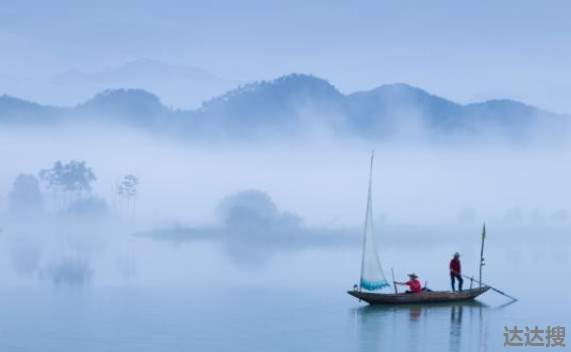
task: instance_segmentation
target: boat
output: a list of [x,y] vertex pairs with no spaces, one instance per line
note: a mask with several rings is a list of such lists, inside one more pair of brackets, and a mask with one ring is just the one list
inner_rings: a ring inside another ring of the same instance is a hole
[[367,292],[356,290],[347,291],[348,294],[372,305],[381,304],[388,304],[392,305],[401,304],[417,304],[461,302],[470,301],[489,290],[489,286],[484,286],[476,288],[453,292],[451,291],[425,291],[418,293],[404,293],[390,294]]
[[418,293],[398,293],[393,275],[393,284],[395,293],[379,293],[374,291],[388,288],[391,286],[385,278],[380,259],[378,253],[374,234],[372,204],[372,179],[373,171],[374,153],[371,154],[366,214],[365,219],[362,253],[361,268],[361,274],[359,284],[354,286],[352,290],[347,291],[348,294],[360,300],[368,303],[372,305],[381,304],[389,305],[408,304],[421,304],[470,301],[492,288],[481,283],[481,278],[478,282],[481,284],[476,288],[472,288],[461,291],[436,291],[424,290]]

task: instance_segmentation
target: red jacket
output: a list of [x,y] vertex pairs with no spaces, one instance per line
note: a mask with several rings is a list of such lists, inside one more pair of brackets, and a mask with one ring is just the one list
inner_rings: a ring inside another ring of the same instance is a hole
[[408,281],[405,283],[409,286],[409,290],[412,292],[417,293],[421,292],[421,285],[418,279],[412,279]]
[[449,266],[452,273],[460,275],[461,273],[461,264],[459,259],[455,258],[454,258],[450,261],[450,265]]

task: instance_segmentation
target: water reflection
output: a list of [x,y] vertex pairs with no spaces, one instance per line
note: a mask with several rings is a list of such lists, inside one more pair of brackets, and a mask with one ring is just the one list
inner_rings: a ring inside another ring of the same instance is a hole
[[461,305],[454,305],[450,307],[450,332],[449,347],[449,351],[460,351],[461,337],[462,329],[461,329],[463,309],[464,307]]
[[418,305],[386,306],[364,306],[352,310],[354,319],[356,338],[360,351],[378,351],[382,350],[395,351],[413,351],[440,350],[457,351],[468,350],[479,345],[484,338],[484,316],[488,306],[477,301],[463,303]]

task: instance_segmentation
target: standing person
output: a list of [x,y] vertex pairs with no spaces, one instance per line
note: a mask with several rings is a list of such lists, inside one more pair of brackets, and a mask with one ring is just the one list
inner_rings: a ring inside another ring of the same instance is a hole
[[459,260],[460,254],[456,251],[453,258],[450,262],[449,267],[450,269],[451,285],[453,293],[455,290],[455,280],[457,279],[459,283],[459,291],[462,291],[463,281],[463,279],[461,275],[461,267],[460,258]]
[[405,282],[395,282],[395,284],[401,285],[405,285],[409,286],[409,290],[406,291],[406,293],[420,293],[422,290],[421,284],[419,280],[418,281],[418,276],[414,273],[410,273],[412,274],[408,274],[409,278],[409,281]]

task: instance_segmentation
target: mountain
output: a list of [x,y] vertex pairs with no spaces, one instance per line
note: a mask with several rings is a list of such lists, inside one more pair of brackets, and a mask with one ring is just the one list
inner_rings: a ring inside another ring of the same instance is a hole
[[115,90],[107,90],[98,94],[86,102],[78,106],[74,109],[79,115],[86,116],[97,121],[121,121],[130,125],[143,126],[153,125],[162,119],[166,119],[172,111],[163,105],[158,97],[144,90],[138,89],[117,89]]
[[326,81],[309,75],[292,74],[278,78],[274,80],[248,84],[204,103],[201,108],[194,114],[197,125],[208,128],[215,128],[227,135],[260,135],[277,131],[283,135],[294,135],[300,133],[300,127],[307,127],[317,125],[335,125],[334,116],[344,110],[345,98],[335,87]]
[[101,91],[108,89],[128,88],[149,90],[155,92],[160,96],[164,98],[168,105],[186,108],[196,108],[205,100],[223,93],[236,86],[236,82],[221,78],[197,67],[168,64],[160,61],[147,59],[140,59],[125,63],[119,66],[111,67],[95,72],[85,72],[78,70],[71,70],[55,76],[50,83],[55,90],[74,97],[71,101],[80,101]]
[[131,125],[158,131],[170,130],[185,136],[222,137],[244,138],[311,137],[318,133],[336,136],[381,139],[406,137],[439,139],[443,137],[470,138],[474,136],[491,135],[519,141],[537,137],[561,138],[568,136],[570,116],[551,113],[513,100],[494,100],[464,105],[431,94],[421,89],[405,84],[384,85],[371,90],[344,95],[327,81],[310,75],[292,74],[272,80],[247,84],[203,103],[198,110],[174,110],[162,104],[158,97],[142,89],[116,89],[103,91],[84,103],[72,108],[52,108],[8,97],[0,98],[0,121],[18,121],[29,115],[36,120],[48,121],[59,116],[72,116],[76,121],[91,120]]
[[419,125],[431,129],[452,130],[458,128],[463,114],[463,106],[433,95],[421,89],[404,84],[384,85],[369,91],[353,93],[347,97],[352,127],[364,135],[371,137],[385,136],[395,133],[400,129],[412,128]]
[[51,123],[58,119],[63,112],[64,109],[42,105],[17,98],[6,95],[2,95],[0,98],[0,123]]
[[310,75],[291,74],[268,82],[253,83],[226,93],[203,104],[202,108],[194,113],[194,127],[209,126],[208,130],[232,136],[261,136],[278,134],[282,136],[307,134],[308,130],[327,131],[331,134],[339,136],[355,136],[375,139],[399,137],[418,137],[439,138],[445,135],[460,138],[484,134],[497,135],[514,140],[525,140],[538,131],[564,136],[569,129],[570,117],[551,113],[519,102],[508,100],[493,100],[480,103],[463,105],[431,94],[419,88],[404,84],[389,84],[370,90],[344,95],[328,82]]

